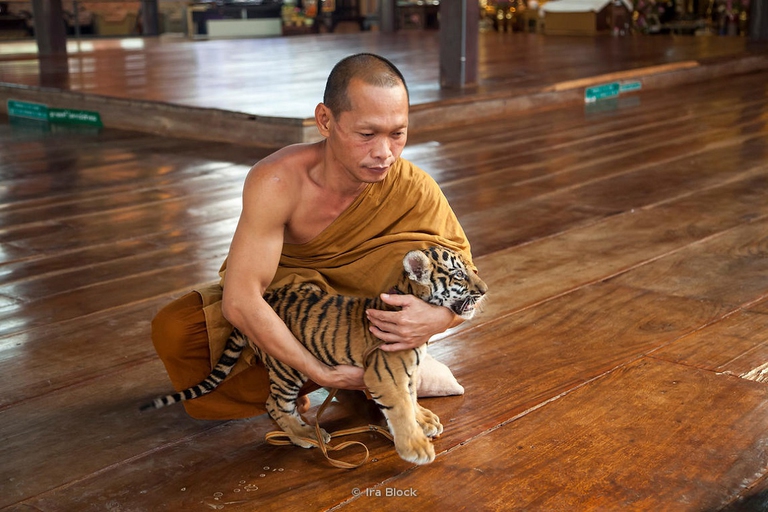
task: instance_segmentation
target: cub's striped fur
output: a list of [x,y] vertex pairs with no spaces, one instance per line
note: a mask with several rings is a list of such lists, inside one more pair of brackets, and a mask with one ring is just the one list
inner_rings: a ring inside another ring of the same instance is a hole
[[[366,368],[364,380],[371,395],[385,414],[399,454],[403,459],[421,464],[434,460],[434,449],[428,438],[438,435],[444,430],[437,416],[417,403],[416,394],[419,364],[425,353],[425,347],[397,352],[369,351],[381,343],[370,331],[365,311],[369,309],[392,309],[379,299],[332,295],[311,284],[289,285],[268,293],[265,297],[296,337],[318,359],[329,365],[347,364]],[[409,252],[403,260],[404,274],[394,289],[394,293],[411,294],[433,304],[450,308],[456,314],[466,319],[473,316],[478,303],[487,290],[485,283],[470,269],[459,254],[441,247],[433,247],[426,250]],[[266,408],[272,417],[297,446],[312,446],[301,438],[316,438],[315,429],[304,422],[296,408],[297,395],[308,377],[283,364],[251,344],[268,370],[271,386]],[[158,408],[206,394],[216,388],[228,375],[249,340],[236,329],[228,340],[225,350],[211,374],[201,383],[181,392],[158,398],[142,408]],[[330,436],[321,431],[327,442]],[[365,354],[370,354],[365,362]]]

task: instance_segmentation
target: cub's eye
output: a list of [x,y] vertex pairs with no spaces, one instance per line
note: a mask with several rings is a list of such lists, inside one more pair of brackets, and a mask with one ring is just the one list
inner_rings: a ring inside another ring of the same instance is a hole
[[466,279],[466,274],[461,270],[455,270],[453,274],[454,278],[461,280]]

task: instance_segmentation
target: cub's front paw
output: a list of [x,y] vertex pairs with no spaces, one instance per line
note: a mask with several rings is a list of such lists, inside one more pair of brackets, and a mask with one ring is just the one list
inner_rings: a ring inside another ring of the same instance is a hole
[[443,432],[443,427],[438,416],[431,411],[423,407],[419,406],[416,412],[416,418],[419,425],[422,429],[425,435],[429,437],[435,437],[439,435]]
[[396,450],[401,458],[406,461],[418,464],[427,464],[432,462],[435,457],[434,447],[428,438],[424,435],[417,435],[404,439],[396,440],[395,444]]

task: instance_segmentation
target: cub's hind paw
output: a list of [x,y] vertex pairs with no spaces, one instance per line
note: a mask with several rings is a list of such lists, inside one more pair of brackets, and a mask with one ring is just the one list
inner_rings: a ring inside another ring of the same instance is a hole
[[[299,429],[295,429],[291,432],[287,432],[292,443],[303,448],[312,448],[316,446],[317,436],[315,428],[309,425],[305,425]],[[330,442],[331,437],[322,427],[320,430],[324,444]]]

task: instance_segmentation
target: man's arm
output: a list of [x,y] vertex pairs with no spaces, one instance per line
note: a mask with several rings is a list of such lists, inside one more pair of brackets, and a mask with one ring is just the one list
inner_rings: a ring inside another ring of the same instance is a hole
[[294,207],[295,195],[295,184],[288,182],[273,171],[268,162],[254,167],[246,180],[243,195],[243,209],[233,239],[227,261],[222,308],[225,318],[263,350],[287,365],[303,373],[320,386],[354,389],[363,388],[362,369],[349,366],[330,367],[317,359],[298,342],[285,324],[262,297],[273,278],[279,262],[282,249],[285,226]]
[[463,319],[446,307],[432,305],[412,295],[398,295],[382,294],[381,298],[387,304],[400,308],[398,311],[368,310],[367,315],[371,324],[370,331],[385,343],[380,349],[387,351],[393,351],[410,349],[418,347],[427,342],[433,336],[462,323]]

